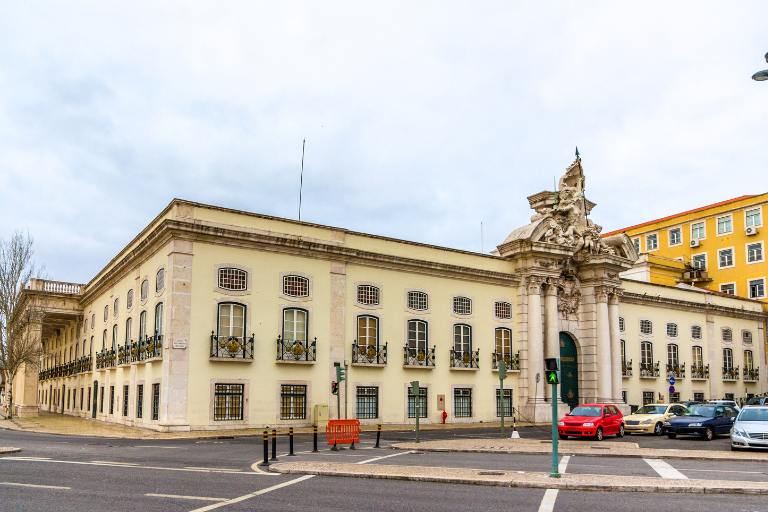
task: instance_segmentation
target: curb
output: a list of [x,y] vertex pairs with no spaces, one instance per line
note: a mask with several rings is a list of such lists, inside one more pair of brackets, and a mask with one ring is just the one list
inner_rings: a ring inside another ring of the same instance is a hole
[[5,454],[16,453],[21,452],[21,448],[7,447],[0,447],[0,455]]

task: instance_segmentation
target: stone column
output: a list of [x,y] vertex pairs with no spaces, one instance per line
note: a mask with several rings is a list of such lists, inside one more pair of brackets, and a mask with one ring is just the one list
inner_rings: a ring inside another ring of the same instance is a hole
[[608,309],[610,324],[611,367],[612,383],[612,397],[616,403],[621,403],[623,384],[621,349],[621,343],[619,327],[619,304],[620,290],[614,290],[614,292],[609,296]]
[[527,320],[527,355],[529,403],[537,403],[543,401],[544,391],[544,384],[542,380],[536,381],[537,374],[543,375],[543,340],[542,325],[541,292],[542,279],[537,276],[528,277],[527,286],[528,299]]
[[[545,296],[545,357],[550,358],[559,357],[559,332],[558,319],[557,298],[558,288],[553,280],[549,280],[546,287]],[[551,392],[550,386],[543,386],[545,395],[550,398]]]
[[608,304],[608,288],[600,286],[595,288],[597,331],[597,400],[604,401],[610,400],[613,395],[611,387],[611,337]]

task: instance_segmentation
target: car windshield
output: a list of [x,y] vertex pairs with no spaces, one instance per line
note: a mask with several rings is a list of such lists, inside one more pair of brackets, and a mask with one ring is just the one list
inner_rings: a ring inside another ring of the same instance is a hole
[[753,397],[749,399],[746,405],[760,405],[761,401],[761,397]]
[[688,415],[710,417],[714,417],[715,411],[715,405],[693,405],[690,406]]
[[641,407],[636,410],[634,414],[664,414],[666,411],[667,405],[647,405]]
[[570,413],[570,415],[575,416],[590,416],[597,417],[601,416],[601,407],[593,406],[589,407],[581,406],[573,409]]
[[740,414],[737,421],[755,421],[768,422],[768,409],[760,408],[753,409],[744,409]]

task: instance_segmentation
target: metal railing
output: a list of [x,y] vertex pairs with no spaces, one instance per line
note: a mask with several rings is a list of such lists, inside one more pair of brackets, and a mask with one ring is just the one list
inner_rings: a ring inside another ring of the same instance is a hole
[[383,346],[367,345],[360,346],[356,339],[352,344],[352,364],[373,365],[387,365],[387,342]]
[[116,351],[113,349],[107,349],[105,348],[96,354],[96,369],[102,369],[112,367],[114,366],[117,358],[116,355]]
[[475,369],[479,368],[479,349],[472,351],[457,351],[454,349],[450,349],[450,367],[454,368]]
[[633,360],[630,359],[629,361],[622,361],[622,377],[631,377],[633,374]]
[[722,381],[738,381],[740,373],[739,366],[734,367],[722,367]]
[[233,359],[254,359],[254,333],[250,338],[244,337],[216,335],[212,330],[211,334],[210,353],[210,358]]
[[38,371],[38,380],[45,380],[60,377],[65,377],[72,376],[77,374],[91,371],[92,367],[92,359],[90,355],[87,355],[71,361],[53,366],[49,368]]
[[433,367],[435,366],[435,353],[436,347],[426,348],[426,350],[414,348],[410,348],[406,345],[404,348],[404,366]]
[[743,368],[743,380],[746,382],[754,382],[759,381],[759,368]]
[[[519,351],[514,354],[505,354],[503,358],[507,371],[519,371],[520,369]],[[502,357],[496,352],[492,352],[492,370],[498,370],[498,364]]]
[[666,364],[666,372],[668,376],[671,374],[677,379],[684,379],[686,371],[685,368],[685,362],[681,365],[676,365]]
[[645,363],[641,362],[639,369],[639,376],[642,378],[658,378],[660,375],[660,362],[650,363]]
[[276,341],[277,355],[277,361],[288,362],[316,362],[316,345],[317,337],[312,340],[283,340],[279,335]]
[[695,364],[691,366],[691,380],[705,380],[709,378],[709,364],[703,365],[697,365]]

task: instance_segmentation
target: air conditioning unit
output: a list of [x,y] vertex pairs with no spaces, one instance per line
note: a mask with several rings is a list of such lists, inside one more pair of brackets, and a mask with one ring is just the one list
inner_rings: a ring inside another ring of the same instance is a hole
[[700,246],[700,241],[697,239],[692,239],[690,242],[690,247],[695,248]]
[[745,234],[750,236],[752,235],[756,235],[758,232],[757,228],[752,226],[748,227],[746,227],[745,232]]

